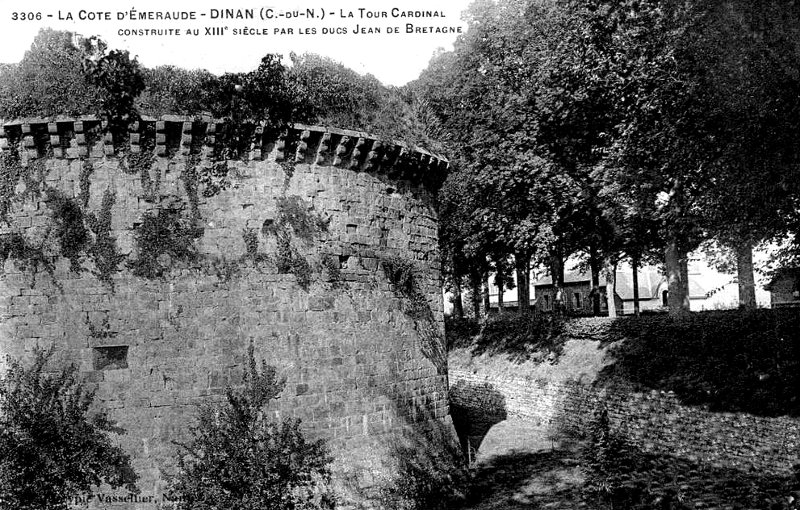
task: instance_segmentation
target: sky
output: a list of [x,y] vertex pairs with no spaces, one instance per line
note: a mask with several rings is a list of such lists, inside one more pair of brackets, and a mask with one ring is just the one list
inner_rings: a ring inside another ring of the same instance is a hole
[[[467,30],[461,16],[471,0],[328,0],[266,0],[262,2],[251,0],[196,0],[192,2],[166,2],[162,0],[137,0],[133,3],[104,0],[78,0],[72,1],[28,0],[24,2],[0,2],[0,63],[19,62],[39,30],[44,27],[75,32],[87,37],[97,34],[113,48],[126,49],[147,67],[170,64],[190,69],[203,68],[215,73],[251,71],[266,53],[282,54],[311,52],[331,57],[362,74],[371,73],[387,85],[401,85],[416,78],[439,47],[450,51],[459,31]],[[174,16],[179,19],[157,19]]]

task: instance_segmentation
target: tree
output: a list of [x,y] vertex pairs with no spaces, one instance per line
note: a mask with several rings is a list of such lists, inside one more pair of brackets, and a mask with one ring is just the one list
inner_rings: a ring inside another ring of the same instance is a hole
[[374,130],[376,118],[382,99],[382,84],[372,75],[363,76],[330,58],[308,53],[300,55],[291,54],[292,66],[289,72],[291,79],[304,99],[303,105],[305,116],[321,124],[335,126],[340,128],[370,131]]
[[752,247],[762,242],[780,239],[792,230],[789,221],[797,213],[798,179],[797,170],[800,159],[800,111],[796,99],[800,91],[800,10],[795,6],[771,1],[755,4],[739,1],[709,3],[703,13],[700,28],[693,35],[693,55],[699,77],[707,91],[709,116],[719,150],[708,159],[714,174],[714,182],[708,193],[705,220],[709,233],[733,251],[738,275],[740,307],[755,308],[755,287],[752,258]]
[[145,87],[142,71],[136,58],[131,59],[129,52],[125,50],[115,50],[107,51],[107,45],[100,39],[92,37],[82,43],[91,57],[84,59],[83,67],[88,81],[99,90],[100,102],[97,114],[108,123],[108,129],[113,137],[114,145],[126,147],[128,143],[127,135],[129,123],[139,119],[139,114],[135,106],[135,100]]
[[192,440],[183,446],[186,453],[179,458],[180,472],[172,482],[171,495],[181,499],[178,508],[186,509],[206,508],[210,510],[301,509],[333,508],[334,502],[325,485],[331,480],[328,465],[331,460],[323,440],[307,441],[300,429],[300,420],[287,419],[279,423],[268,420],[265,407],[283,391],[285,381],[278,379],[275,369],[262,360],[260,373],[254,357],[251,344],[243,378],[243,388],[239,390],[227,389],[226,402],[220,407],[204,406],[199,416],[199,424],[191,429]]
[[407,143],[436,150],[437,146],[430,133],[423,117],[428,113],[426,103],[419,99],[411,88],[385,86],[372,75],[362,75],[327,57],[311,54],[297,55],[293,53],[291,57],[293,64],[288,74],[288,78],[302,100],[299,113],[305,120],[321,124],[367,132],[391,140],[401,140]]
[[562,205],[563,191],[554,166],[536,137],[536,106],[530,94],[533,79],[542,60],[537,52],[544,46],[540,35],[548,9],[538,4],[530,6],[525,2],[508,0],[500,3],[486,2],[474,3],[467,15],[470,30],[459,40],[455,52],[438,54],[413,87],[426,102],[447,137],[450,158],[461,170],[455,178],[463,180],[466,194],[459,196],[458,217],[471,219],[459,226],[476,261],[483,259],[503,260],[513,254],[517,271],[518,287],[522,292],[520,310],[527,309],[528,269],[531,255],[547,247],[553,219]]
[[42,28],[35,38],[31,46],[19,64],[9,66],[0,72],[0,118],[10,119],[24,117],[47,117],[84,115],[98,110],[102,101],[100,89],[89,81],[83,70],[83,62],[89,55],[84,47],[75,44],[75,33]]
[[0,509],[57,510],[68,509],[75,497],[88,495],[93,487],[105,482],[115,489],[123,486],[129,491],[138,492],[134,483],[137,478],[131,467],[128,455],[112,443],[108,433],[118,431],[102,412],[89,413],[95,395],[79,380],[77,367],[70,365],[57,372],[48,372],[48,365],[53,353],[52,349],[48,351],[37,350],[32,365],[25,367],[18,361],[12,360],[8,371],[0,383]]
[[142,115],[158,116],[167,114],[184,115],[195,115],[211,112],[205,101],[209,89],[213,87],[217,77],[208,71],[200,69],[188,70],[169,65],[148,69],[143,69],[144,90],[136,100],[136,107]]
[[648,221],[655,221],[666,244],[665,255],[670,288],[669,293],[671,313],[681,313],[688,310],[688,282],[686,278],[686,256],[703,238],[701,217],[710,176],[704,163],[715,144],[707,129],[704,91],[685,55],[691,53],[691,45],[685,34],[696,21],[698,13],[693,4],[655,0],[614,2],[599,0],[577,7],[592,29],[588,41],[602,65],[595,76],[607,84],[606,91],[612,110],[613,127],[607,135],[607,142],[600,147],[603,156],[600,174],[605,182],[617,182],[626,202],[636,204],[636,210]]

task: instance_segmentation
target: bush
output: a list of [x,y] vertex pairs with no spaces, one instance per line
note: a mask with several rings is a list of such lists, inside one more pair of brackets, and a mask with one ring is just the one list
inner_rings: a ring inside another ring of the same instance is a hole
[[331,460],[323,440],[308,442],[300,429],[300,421],[288,419],[280,423],[270,422],[265,415],[265,406],[279,395],[286,382],[277,379],[275,369],[262,362],[260,374],[250,346],[249,362],[244,374],[244,388],[240,390],[227,389],[225,404],[219,408],[205,407],[200,413],[198,426],[192,428],[192,441],[182,446],[186,453],[179,458],[180,472],[173,482],[170,491],[174,498],[180,500],[179,509],[255,510],[267,509],[328,509],[334,507],[334,499],[327,486],[330,480],[329,464]]
[[503,353],[507,353],[513,360],[524,361],[536,355],[540,357],[546,355],[556,358],[562,353],[564,339],[565,319],[561,316],[554,314],[541,314],[532,312],[525,314],[509,314],[503,313],[488,316],[482,324],[479,337],[474,341],[473,355]]
[[389,484],[379,488],[382,508],[393,510],[444,510],[462,507],[470,478],[463,453],[449,426],[435,417],[433,410],[397,393],[390,393],[389,396],[394,404],[398,417],[407,427],[390,441],[390,455],[397,469],[397,477]]
[[447,440],[443,432],[434,428],[427,431],[418,426],[417,434],[421,437],[409,444],[396,443],[392,445],[391,455],[398,461],[399,475],[393,487],[384,487],[382,491],[385,507],[400,510],[445,510],[460,507],[465,498],[465,494],[469,481],[469,475],[464,466],[463,456],[458,447]]
[[472,318],[458,318],[445,316],[445,329],[447,348],[450,349],[470,346],[473,341],[475,336],[479,334],[480,330],[480,323],[476,320]]
[[9,371],[0,383],[0,509],[65,510],[76,497],[88,495],[92,486],[106,483],[115,488],[123,486],[133,492],[138,492],[134,484],[136,476],[130,465],[129,458],[119,447],[112,445],[107,432],[117,431],[103,413],[87,415],[95,394],[85,389],[78,377],[76,367],[71,365],[56,373],[47,373],[46,368],[53,351],[40,351],[36,352],[34,363],[26,369],[18,361],[11,361]]

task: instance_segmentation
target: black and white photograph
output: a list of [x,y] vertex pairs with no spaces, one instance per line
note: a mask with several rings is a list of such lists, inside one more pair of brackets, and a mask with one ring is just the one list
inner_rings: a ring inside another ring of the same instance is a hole
[[800,510],[800,4],[784,0],[391,0],[179,2],[82,0],[33,0],[0,4],[0,510]]

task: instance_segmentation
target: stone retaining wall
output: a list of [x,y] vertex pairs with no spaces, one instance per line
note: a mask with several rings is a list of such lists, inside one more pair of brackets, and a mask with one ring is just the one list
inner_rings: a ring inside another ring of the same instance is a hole
[[[536,376],[536,369],[526,364],[519,365],[485,356],[471,359],[460,352],[450,356],[450,397],[454,415],[456,410],[475,416],[501,416],[518,417],[538,422],[552,437],[564,432],[586,431],[597,410],[603,407],[607,408],[611,430],[644,451],[675,456],[745,471],[754,470],[779,475],[792,474],[792,466],[800,461],[800,419],[791,417],[763,417],[742,413],[712,412],[702,407],[692,407],[681,404],[674,394],[654,391],[643,393],[620,386],[599,386],[594,384],[596,374],[603,367],[601,362],[593,370],[573,378]],[[597,348],[600,343],[583,340],[590,344]],[[560,364],[570,362],[568,353]],[[556,373],[560,365],[555,365],[552,374]]]

